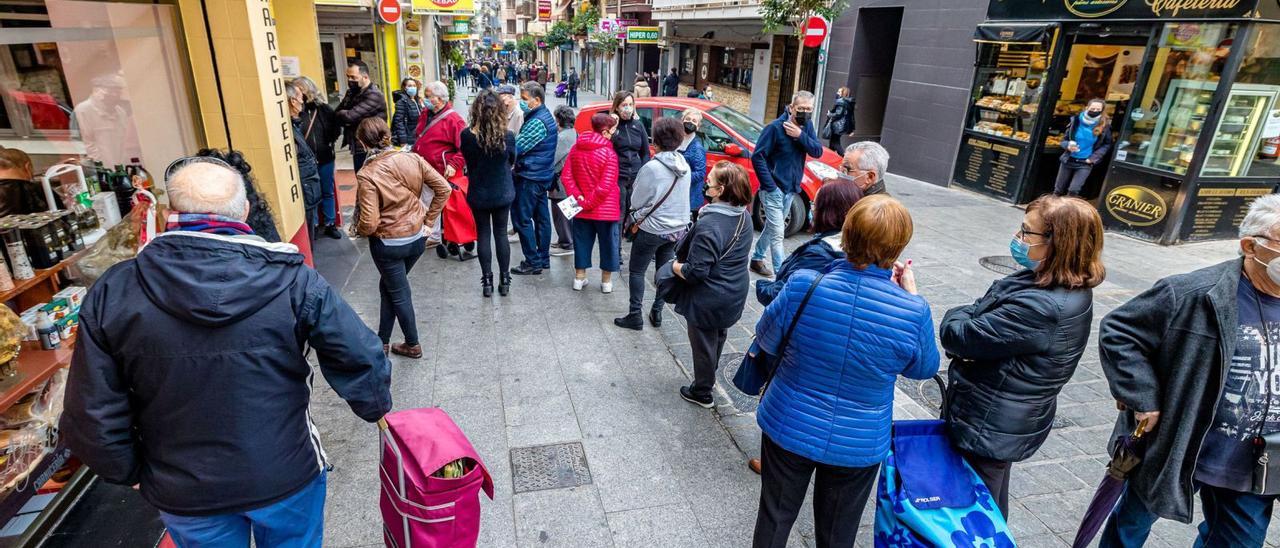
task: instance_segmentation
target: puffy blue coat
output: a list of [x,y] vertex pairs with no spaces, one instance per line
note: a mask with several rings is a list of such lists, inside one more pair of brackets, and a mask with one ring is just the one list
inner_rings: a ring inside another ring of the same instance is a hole
[[[891,281],[891,271],[873,266],[859,270],[846,261],[834,261],[814,293],[797,326],[779,368],[760,405],[757,422],[770,439],[788,451],[817,462],[844,467],[865,467],[880,463],[889,449],[895,379],[901,374],[914,379],[929,379],[939,369],[939,358],[929,304],[921,297],[909,294]],[[757,342],[768,352],[774,353],[797,308],[819,273],[805,269],[795,274],[768,308],[756,327]]]

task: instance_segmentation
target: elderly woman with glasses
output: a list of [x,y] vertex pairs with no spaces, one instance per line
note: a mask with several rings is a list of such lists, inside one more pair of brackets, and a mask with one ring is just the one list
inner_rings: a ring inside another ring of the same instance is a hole
[[[759,407],[757,420],[761,428],[762,485],[753,546],[783,548],[815,474],[813,506],[817,546],[853,547],[862,513],[889,447],[895,382],[899,376],[926,380],[937,372],[939,361],[930,306],[917,292],[912,269],[898,260],[914,232],[911,216],[903,205],[889,196],[871,196],[858,201],[844,218],[841,246],[846,256],[819,271],[803,270],[794,274],[767,308],[755,328],[760,349],[781,359]],[[780,349],[781,338],[798,314],[793,333],[786,348]],[[809,293],[807,306],[799,310]]]
[[1011,256],[1023,269],[993,283],[985,295],[975,303],[950,310],[942,319],[940,338],[944,350],[954,359],[949,369],[948,432],[952,441],[983,480],[1007,519],[1011,463],[1031,458],[1047,438],[1054,420],[1057,394],[1071,378],[1089,340],[1092,314],[1092,291],[1106,276],[1101,260],[1103,233],[1100,216],[1094,206],[1078,198],[1044,196],[1032,202],[1010,244]]

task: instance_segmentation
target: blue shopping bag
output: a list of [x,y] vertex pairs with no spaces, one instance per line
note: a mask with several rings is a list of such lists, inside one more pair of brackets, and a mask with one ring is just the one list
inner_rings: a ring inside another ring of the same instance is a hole
[[989,491],[980,478],[950,443],[942,420],[894,421],[891,449],[883,464],[878,482],[874,545],[878,548],[952,547],[961,548],[1014,548],[1015,544],[1007,524]]

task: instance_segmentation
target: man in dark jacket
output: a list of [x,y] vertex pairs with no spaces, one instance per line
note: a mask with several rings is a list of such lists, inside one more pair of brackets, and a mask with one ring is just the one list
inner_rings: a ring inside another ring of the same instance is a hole
[[347,69],[347,92],[337,108],[335,114],[338,121],[344,125],[344,144],[350,147],[353,155],[353,168],[358,173],[367,157],[367,152],[355,137],[355,131],[361,121],[367,118],[375,117],[386,118],[386,102],[383,94],[376,85],[371,81],[367,66],[363,61],[355,60],[350,63]]
[[167,184],[172,213],[165,231],[138,255],[111,268],[89,290],[80,313],[80,323],[59,431],[75,455],[107,482],[139,487],[143,497],[161,511],[161,519],[180,546],[249,545],[251,530],[258,546],[279,545],[278,539],[295,539],[298,546],[321,545],[327,461],[308,411],[315,371],[306,357],[313,351],[330,386],[364,421],[375,422],[390,410],[390,366],[379,339],[291,244],[265,242],[243,223],[249,208],[241,176],[230,167],[204,158],[179,169]]
[[806,157],[820,158],[824,150],[811,123],[815,100],[813,93],[801,90],[794,94],[788,112],[764,128],[751,156],[751,161],[759,183],[758,195],[765,213],[765,225],[757,242],[750,263],[750,269],[761,276],[772,277],[774,273],[763,263],[767,253],[771,256],[773,268],[778,269],[786,256],[783,241],[785,234],[786,216],[790,210],[792,201],[801,188]]
[[1129,435],[1145,420],[1146,446],[1141,465],[1129,475],[1127,489],[1102,532],[1101,547],[1142,546],[1158,516],[1188,523],[1192,520],[1192,494],[1199,492],[1205,517],[1196,546],[1263,546],[1277,492],[1252,490],[1258,438],[1280,431],[1280,400],[1274,387],[1280,382],[1280,371],[1273,362],[1280,346],[1280,195],[1272,194],[1253,201],[1239,229],[1242,258],[1164,279],[1107,316],[1101,323],[1099,342],[1102,366],[1121,411],[1115,435]]
[[580,83],[580,78],[576,70],[576,67],[571,67],[566,80],[567,94],[567,105],[574,108],[578,108],[578,98],[577,94]]
[[514,172],[514,183],[516,190],[516,200],[512,214],[514,227],[519,235],[524,260],[510,272],[519,275],[537,275],[550,266],[551,219],[549,205],[549,191],[554,178],[554,165],[558,128],[553,115],[545,106],[543,87],[535,81],[528,81],[520,86],[521,99],[527,106],[523,125],[516,141],[517,163]]
[[673,97],[678,96],[679,78],[676,68],[672,68],[669,74],[664,79],[662,85],[662,96]]

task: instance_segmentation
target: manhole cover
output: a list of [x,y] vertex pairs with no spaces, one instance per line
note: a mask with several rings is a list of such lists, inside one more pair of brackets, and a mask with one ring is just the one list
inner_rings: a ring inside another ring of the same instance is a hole
[[532,447],[514,448],[510,450],[513,478],[513,491],[517,493],[549,489],[564,488],[590,484],[592,480],[582,443],[569,443]]
[[983,267],[1002,275],[1009,275],[1021,270],[1022,267],[1015,262],[1011,256],[999,255],[1001,256],[990,256],[980,258],[978,262]]
[[759,398],[746,395],[733,386],[733,379],[740,365],[744,354],[739,351],[722,355],[717,373],[719,382],[729,396],[735,408],[742,413],[754,412],[759,405]]

